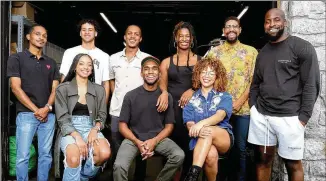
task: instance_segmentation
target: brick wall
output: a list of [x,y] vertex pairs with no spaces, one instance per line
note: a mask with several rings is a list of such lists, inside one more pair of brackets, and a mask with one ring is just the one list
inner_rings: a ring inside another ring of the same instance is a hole
[[[313,115],[306,126],[304,160],[303,160],[305,179],[307,181],[326,181],[326,126],[325,122],[326,90],[326,74],[325,67],[326,63],[325,52],[325,34],[326,36],[325,23],[326,19],[325,14],[325,8],[326,2],[320,1],[281,1],[280,8],[284,10],[289,23],[288,32],[293,35],[300,37],[310,42],[315,47],[318,57],[320,69],[321,83],[321,92],[315,105]],[[280,158],[275,158],[275,161],[273,169],[273,180],[288,181],[285,167]]]

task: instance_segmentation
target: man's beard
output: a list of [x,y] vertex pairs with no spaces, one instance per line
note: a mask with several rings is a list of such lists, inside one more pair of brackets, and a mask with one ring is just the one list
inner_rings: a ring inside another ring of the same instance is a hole
[[154,82],[148,82],[145,78],[144,81],[147,85],[151,86],[155,85],[158,81],[158,77]]
[[274,42],[278,40],[283,34],[284,32],[284,28],[280,29],[279,30],[275,36],[270,35],[269,33],[265,32],[265,35],[269,41]]
[[236,41],[237,43],[238,37],[237,35],[233,40],[231,40],[228,38],[226,38],[226,41],[230,44],[234,44]]

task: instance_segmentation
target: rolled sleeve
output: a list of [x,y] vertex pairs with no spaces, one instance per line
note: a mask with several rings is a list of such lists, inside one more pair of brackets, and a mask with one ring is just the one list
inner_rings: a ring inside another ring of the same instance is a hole
[[224,110],[226,112],[226,116],[225,119],[229,120],[232,114],[233,107],[232,106],[232,96],[230,94],[226,93],[225,92],[221,100],[221,101],[217,107],[216,111],[217,110]]
[[194,115],[195,113],[192,103],[189,102],[183,109],[183,118],[184,124],[185,124],[190,121],[195,121],[195,115]]
[[55,111],[59,127],[61,131],[61,134],[64,136],[68,135],[75,131],[77,131],[76,130],[71,121],[71,116],[68,111],[67,96],[65,96],[65,91],[64,87],[60,87],[56,89],[55,104]]

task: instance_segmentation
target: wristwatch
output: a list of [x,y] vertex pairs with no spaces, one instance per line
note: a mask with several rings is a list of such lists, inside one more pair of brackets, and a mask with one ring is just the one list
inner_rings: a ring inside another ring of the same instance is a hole
[[51,112],[52,110],[52,106],[49,104],[44,105],[48,107]]

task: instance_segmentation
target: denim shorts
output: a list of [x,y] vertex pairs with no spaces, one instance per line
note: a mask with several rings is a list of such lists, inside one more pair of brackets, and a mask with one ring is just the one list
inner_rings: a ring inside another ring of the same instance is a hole
[[230,146],[227,152],[222,155],[228,155],[230,151],[234,144],[234,135],[231,129],[232,128],[222,128],[224,129],[229,133],[230,139]]
[[[72,123],[75,128],[80,135],[82,136],[83,140],[87,143],[88,136],[92,128],[94,127],[93,122],[89,116],[72,116]],[[66,147],[70,144],[75,144],[76,142],[74,138],[72,136],[68,135],[61,138],[60,146],[63,153],[65,153],[66,149]],[[103,138],[105,139],[104,135],[100,132],[98,134],[98,138]]]

